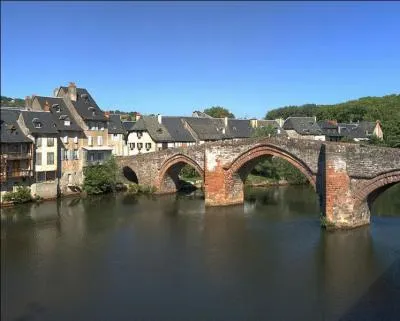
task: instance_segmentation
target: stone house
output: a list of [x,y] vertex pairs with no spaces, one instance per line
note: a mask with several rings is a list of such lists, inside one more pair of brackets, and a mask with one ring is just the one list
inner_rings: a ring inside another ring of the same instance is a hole
[[173,147],[184,147],[191,146],[196,144],[196,140],[190,132],[184,118],[180,117],[170,116],[163,116],[159,115],[158,118],[159,120],[164,126],[169,133],[172,138],[173,142]]
[[67,87],[62,87],[54,89],[54,97],[62,97],[68,109],[77,123],[77,125],[83,129],[84,137],[84,143],[82,147],[82,162],[83,166],[94,164],[100,164],[109,159],[113,148],[108,146],[108,140],[109,136],[108,129],[108,120],[91,95],[85,88],[77,88],[74,83],[70,83]]
[[34,96],[30,103],[32,110],[42,110],[50,112],[59,132],[58,139],[58,145],[59,147],[58,154],[60,174],[59,179],[60,179],[59,184],[61,194],[71,194],[76,192],[76,187],[81,185],[83,182],[83,172],[82,163],[83,147],[85,143],[85,137],[82,128],[79,126],[64,102],[63,98],[55,97]]
[[112,154],[117,156],[121,156],[128,155],[128,150],[125,141],[125,137],[128,131],[124,127],[119,114],[107,114],[106,117],[108,117],[108,144],[112,149]]
[[[371,137],[375,135],[378,139],[383,139],[383,131],[381,125],[379,121],[374,122],[364,121],[360,121],[360,122],[349,125],[353,125],[351,129],[347,135],[348,138],[352,139],[357,142],[360,141],[368,141]],[[338,128],[343,127],[343,124],[340,124]]]
[[[126,141],[128,150],[128,155],[135,155],[143,153],[151,152],[174,147],[174,142],[172,137],[169,133],[165,126],[162,124],[162,120],[161,116],[156,117],[152,116],[144,116],[137,120],[134,125],[129,128]],[[125,125],[125,128],[129,127]]]
[[316,121],[316,117],[288,117],[283,124],[282,128],[285,130],[289,138],[296,138],[303,139],[318,140],[325,141],[325,136],[322,130]]
[[0,177],[1,188],[0,193],[2,199],[4,193],[15,190],[17,186],[25,186],[29,187],[33,181],[33,142],[21,129],[17,121],[21,111],[3,108],[0,110],[1,151],[0,164],[1,162]]
[[[34,183],[31,187],[32,196],[36,194],[44,198],[55,198],[58,194],[58,190],[59,178],[61,175],[59,164],[59,156],[58,133],[57,125],[53,120],[51,113],[47,111],[30,111],[24,110],[19,114],[18,122],[23,132],[34,142],[33,155]],[[44,182],[49,184],[40,185],[40,183],[44,183]]]

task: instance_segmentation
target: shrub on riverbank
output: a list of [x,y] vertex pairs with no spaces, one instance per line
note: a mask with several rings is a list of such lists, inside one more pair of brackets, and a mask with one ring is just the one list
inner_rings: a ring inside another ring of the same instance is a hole
[[117,183],[117,175],[118,167],[114,158],[113,157],[102,165],[92,165],[84,168],[84,175],[85,177],[83,185],[83,190],[88,194],[100,194],[115,191]]
[[132,183],[128,185],[128,193],[131,194],[152,194],[156,192],[156,188],[154,186],[142,185],[134,183]]
[[16,191],[14,192],[9,192],[5,193],[3,197],[3,201],[17,203],[25,203],[31,201],[32,201],[31,193],[29,188],[27,187],[18,187]]

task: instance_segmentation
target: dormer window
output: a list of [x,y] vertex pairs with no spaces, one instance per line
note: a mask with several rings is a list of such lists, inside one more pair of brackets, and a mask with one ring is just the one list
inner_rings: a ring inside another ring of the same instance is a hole
[[42,124],[38,118],[34,118],[32,121],[33,124],[35,128],[42,128]]
[[58,114],[61,110],[59,104],[53,104],[52,107]]
[[84,101],[86,104],[89,104],[89,99],[88,94],[81,94],[80,96]]
[[138,131],[137,134],[138,139],[140,139],[142,137],[143,133],[140,131]]
[[66,126],[70,126],[70,120],[64,120],[64,125]]

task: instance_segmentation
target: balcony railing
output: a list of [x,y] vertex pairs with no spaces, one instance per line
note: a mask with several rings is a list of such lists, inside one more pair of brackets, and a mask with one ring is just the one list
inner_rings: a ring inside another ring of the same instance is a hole
[[15,170],[7,171],[7,177],[13,177],[11,178],[22,177],[29,177],[33,176],[33,170],[27,169],[18,169],[20,170]]
[[13,159],[30,159],[32,156],[32,154],[27,152],[26,153],[18,152],[2,152],[2,156],[5,158],[12,160]]

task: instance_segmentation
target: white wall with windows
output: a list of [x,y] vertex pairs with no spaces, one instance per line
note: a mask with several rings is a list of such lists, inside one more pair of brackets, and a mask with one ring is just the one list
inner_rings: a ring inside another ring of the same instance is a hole
[[147,131],[135,131],[128,134],[127,143],[128,155],[135,155],[145,153],[152,152],[157,150],[157,145],[153,140]]
[[53,180],[56,178],[55,174],[57,170],[58,161],[57,157],[58,143],[56,136],[40,136],[35,139],[35,158],[34,163],[35,165],[36,179],[40,181],[47,180]]

